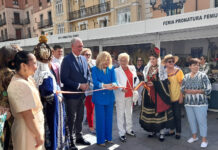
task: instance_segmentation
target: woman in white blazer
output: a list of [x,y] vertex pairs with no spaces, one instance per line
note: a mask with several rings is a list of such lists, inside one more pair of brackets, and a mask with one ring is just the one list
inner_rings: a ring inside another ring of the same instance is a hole
[[[129,55],[126,53],[122,53],[118,56],[118,60],[120,64],[120,67],[115,69],[116,76],[117,80],[118,86],[123,87],[127,87],[115,91],[117,119],[117,123],[121,142],[126,142],[126,134],[132,136],[136,136],[135,132],[132,129],[132,116],[133,96],[133,89],[139,82],[139,80],[137,76],[135,67],[133,66],[128,65],[129,63]],[[126,120],[126,130],[124,127],[124,120]]]

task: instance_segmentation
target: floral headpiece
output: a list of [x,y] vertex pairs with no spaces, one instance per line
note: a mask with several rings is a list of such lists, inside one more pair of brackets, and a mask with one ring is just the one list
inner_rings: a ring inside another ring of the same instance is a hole
[[39,42],[35,48],[34,48],[33,52],[36,57],[38,61],[40,61],[44,63],[48,63],[52,58],[52,51],[48,44],[47,43],[48,40],[46,36],[43,35],[39,37]]

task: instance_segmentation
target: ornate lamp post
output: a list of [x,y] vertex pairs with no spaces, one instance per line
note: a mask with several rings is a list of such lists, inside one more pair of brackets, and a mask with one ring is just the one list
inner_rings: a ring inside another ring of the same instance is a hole
[[156,7],[155,7],[157,0],[150,0],[150,4],[152,5],[152,9],[155,10],[164,10],[162,11],[166,12],[167,15],[170,15],[171,14],[173,10],[182,9],[186,0],[162,0],[160,5]]

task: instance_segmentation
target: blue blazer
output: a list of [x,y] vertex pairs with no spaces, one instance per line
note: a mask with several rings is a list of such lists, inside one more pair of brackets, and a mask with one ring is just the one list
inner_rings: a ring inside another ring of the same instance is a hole
[[[109,68],[106,69],[106,73],[103,72],[103,70],[101,70],[95,66],[95,67],[92,68],[92,76],[94,88],[94,90],[96,89],[100,89],[102,88],[102,84],[109,84],[111,83],[117,85],[117,83],[114,68],[112,67],[111,69]],[[94,92],[92,98],[92,100],[94,104],[103,105],[110,105],[114,104],[115,97],[114,95],[114,91],[112,90],[104,90],[102,91]]]
[[[61,67],[61,73],[60,71],[61,77],[61,81],[63,84],[63,90],[68,91],[80,91],[82,90],[78,89],[79,83],[89,83],[90,79],[89,75],[88,66],[86,59],[84,56],[79,56],[82,63],[82,70],[78,63],[73,53],[68,54],[70,55],[65,56],[62,62]],[[76,99],[81,97],[82,96],[86,96],[83,94],[63,94],[64,97],[68,99]]]

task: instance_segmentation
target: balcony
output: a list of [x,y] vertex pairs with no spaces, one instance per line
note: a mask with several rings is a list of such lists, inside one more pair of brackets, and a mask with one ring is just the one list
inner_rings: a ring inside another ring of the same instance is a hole
[[23,21],[19,19],[13,19],[12,22],[12,24],[17,25],[23,25]]
[[27,18],[22,20],[18,19],[14,19],[12,20],[12,24],[17,25],[25,25],[30,24],[30,20],[31,19]]
[[0,35],[0,42],[11,41],[25,39],[31,38],[33,36],[26,34],[22,34],[20,38],[17,38],[15,34],[9,34],[6,38],[4,34],[4,37],[1,37]]
[[75,11],[70,12],[69,15],[69,21],[72,20],[78,19],[91,16],[93,15],[109,12],[110,10],[110,1],[103,3],[89,7],[85,8]]
[[47,28],[48,27],[52,27],[53,25],[52,21],[49,19],[45,20],[41,21],[43,22],[38,22],[38,29]]
[[23,25],[25,25],[30,24],[30,20],[31,19],[27,18],[23,20]]
[[0,20],[0,27],[6,25],[6,20],[4,19],[2,20]]

